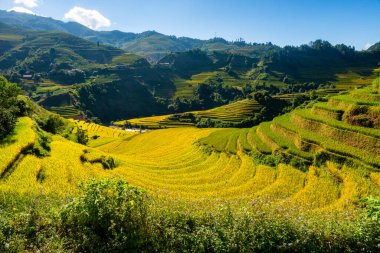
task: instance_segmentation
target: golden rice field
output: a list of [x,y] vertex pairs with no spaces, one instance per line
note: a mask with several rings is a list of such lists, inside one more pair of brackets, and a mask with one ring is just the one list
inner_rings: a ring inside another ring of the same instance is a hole
[[[376,167],[380,162],[380,151],[372,147],[378,147],[380,138],[380,130],[353,126],[322,113],[310,113],[312,108],[303,110],[298,110],[250,129],[200,129],[192,127],[186,127],[156,130],[143,133],[133,133],[79,121],[73,121],[75,126],[87,130],[91,138],[98,136],[88,147],[78,144],[59,136],[52,136],[50,156],[39,158],[27,153],[17,161],[18,155],[25,146],[33,144],[35,140],[32,120],[28,118],[20,118],[15,136],[10,137],[9,143],[2,144],[0,156],[2,170],[13,165],[12,173],[0,180],[0,189],[22,193],[49,194],[65,197],[77,193],[78,183],[91,178],[120,177],[135,185],[147,190],[152,196],[168,201],[182,201],[208,207],[221,201],[240,204],[264,201],[270,205],[287,206],[295,206],[301,211],[327,213],[346,209],[357,205],[359,199],[371,195],[380,195],[380,172]],[[252,152],[262,154],[277,152],[291,158],[310,163],[306,170],[282,163],[277,166],[270,166],[258,163],[252,156]],[[118,161],[118,166],[113,169],[105,169],[95,158],[109,156]],[[332,160],[319,166],[312,164],[314,155],[323,151],[330,156]],[[335,158],[344,156],[351,162],[343,165],[332,162]],[[319,110],[328,110],[329,103],[317,106]],[[84,154],[90,154],[93,158],[86,160],[82,159]],[[368,143],[367,150],[361,143]]]
[[[243,120],[254,116],[254,114],[259,112],[263,107],[262,105],[251,99],[244,99],[226,105],[217,107],[212,109],[200,111],[194,111],[188,112],[197,117],[209,118],[212,119],[219,120],[223,122],[228,122],[237,123]],[[127,123],[128,123],[134,126],[141,126],[154,129],[157,128],[170,128],[192,126],[194,125],[194,123],[176,120],[170,117],[174,115],[160,115],[162,116],[157,116],[138,118],[114,122],[115,125],[122,127]]]

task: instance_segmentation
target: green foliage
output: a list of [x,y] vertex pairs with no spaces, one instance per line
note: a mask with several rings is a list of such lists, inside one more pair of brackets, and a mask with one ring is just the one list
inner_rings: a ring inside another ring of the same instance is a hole
[[16,105],[17,101],[17,96],[18,96],[20,92],[20,88],[15,84],[9,82],[2,76],[0,76],[0,107],[5,108],[10,108]]
[[12,132],[15,127],[17,121],[17,117],[14,112],[11,111],[0,107],[0,140],[4,138]]
[[250,153],[253,160],[257,165],[262,164],[273,167],[277,167],[280,163],[287,164],[289,164],[294,167],[298,169],[303,171],[307,171],[308,167],[312,164],[309,161],[301,159],[296,157],[290,156],[285,153],[281,152],[275,152],[271,154],[263,154],[255,151]]
[[20,92],[20,88],[15,84],[8,82],[4,77],[0,76],[0,140],[2,139],[12,132],[15,126],[17,119],[18,110],[17,103],[17,97]]
[[0,208],[0,251],[5,253],[18,252],[63,252],[63,243],[59,238],[60,236],[58,231],[59,219],[56,213],[57,207],[61,204],[60,200],[43,196],[20,195],[12,192],[6,192],[6,194],[2,194]]
[[45,131],[55,134],[59,133],[64,130],[65,124],[63,118],[56,114],[51,114],[45,119],[44,119],[41,126]]
[[380,77],[378,78],[376,78],[373,82],[373,88],[376,92],[380,93]]
[[380,197],[378,196],[376,197],[370,196],[366,198],[361,200],[366,206],[366,207],[368,218],[375,221],[380,225]]
[[125,181],[118,179],[103,179],[101,180],[90,180],[88,183],[81,185],[82,194],[73,200],[63,208],[61,213],[63,233],[70,243],[75,251],[84,252],[125,252],[136,251],[142,248],[147,225],[147,195],[141,190],[128,185]]
[[80,127],[78,127],[77,130],[76,135],[78,144],[79,143],[84,145],[88,145],[87,144],[89,140],[89,137],[86,130],[85,130]]
[[47,134],[41,131],[37,131],[37,139],[33,146],[32,151],[33,154],[39,157],[49,156],[48,155],[50,154],[51,146],[50,148],[51,138]]
[[84,150],[84,154],[82,154],[80,158],[82,162],[98,163],[102,164],[103,168],[106,169],[113,169],[117,167],[120,163],[119,160],[118,160],[111,156],[107,155],[105,155],[104,153],[96,152],[92,151],[94,150]]

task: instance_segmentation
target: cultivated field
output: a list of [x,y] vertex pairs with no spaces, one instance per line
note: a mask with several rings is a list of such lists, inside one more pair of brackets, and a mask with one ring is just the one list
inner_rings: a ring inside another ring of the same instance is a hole
[[[72,121],[75,125],[74,134],[77,127],[87,130],[90,138],[89,148],[54,135],[51,144],[51,156],[43,158],[27,155],[21,159],[16,159],[23,146],[33,144],[33,138],[28,137],[29,142],[25,142],[25,136],[32,136],[31,120],[27,118],[20,119],[16,136],[11,137],[17,141],[11,144],[4,144],[3,148],[7,155],[2,158],[4,167],[15,167],[10,174],[0,184],[2,188],[23,192],[28,191],[53,193],[65,196],[76,192],[78,183],[89,178],[120,177],[135,185],[145,189],[154,196],[171,201],[190,201],[201,205],[229,201],[240,204],[262,199],[273,205],[295,206],[306,211],[343,210],[349,206],[354,207],[360,198],[379,194],[380,142],[380,130],[349,124],[343,120],[348,104],[357,105],[361,103],[356,94],[370,94],[365,89],[348,94],[332,97],[328,102],[315,104],[309,109],[297,110],[249,129],[199,129],[192,127],[181,127],[151,131],[142,134],[123,131],[81,121]],[[105,169],[101,161],[105,157],[111,157],[118,163],[115,169]],[[379,107],[377,96],[365,103],[373,110]],[[45,175],[42,180],[37,180],[41,174]],[[226,113],[231,106],[225,106]]]

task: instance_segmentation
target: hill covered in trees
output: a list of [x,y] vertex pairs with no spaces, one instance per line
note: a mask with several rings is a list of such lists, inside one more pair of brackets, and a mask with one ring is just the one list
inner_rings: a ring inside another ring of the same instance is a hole
[[[351,47],[343,45],[332,45],[326,41],[319,40],[297,47],[288,46],[283,48],[270,44],[248,44],[240,42],[226,44],[236,48],[232,50],[217,46],[224,41],[220,39],[212,39],[214,50],[201,45],[185,48],[180,46],[168,51],[154,64],[143,57],[132,53],[142,48],[128,51],[108,45],[111,43],[90,39],[94,42],[82,38],[103,33],[94,31],[79,25],[31,15],[5,12],[0,12],[0,21],[15,25],[1,24],[0,39],[3,46],[0,50],[0,72],[13,82],[18,83],[28,95],[41,105],[64,116],[106,122],[147,116],[179,113],[190,111],[206,110],[240,100],[253,97],[255,93],[265,91],[271,96],[294,93],[302,94],[317,89],[322,89],[337,93],[342,90],[368,84],[376,75],[380,54],[377,50],[356,51]],[[146,44],[144,40],[151,36],[159,36],[154,32],[146,32],[135,44],[136,48]]]

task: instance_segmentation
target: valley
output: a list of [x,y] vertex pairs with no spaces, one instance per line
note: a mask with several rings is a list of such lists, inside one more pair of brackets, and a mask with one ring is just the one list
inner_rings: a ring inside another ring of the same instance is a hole
[[278,46],[271,43],[248,43],[243,40],[229,41],[217,37],[207,40],[170,36],[153,31],[138,33],[93,30],[79,23],[62,21],[35,15],[0,10],[0,252],[377,252],[379,248],[380,223],[380,53],[379,42],[361,51],[343,44],[334,45],[320,39],[298,46]]

